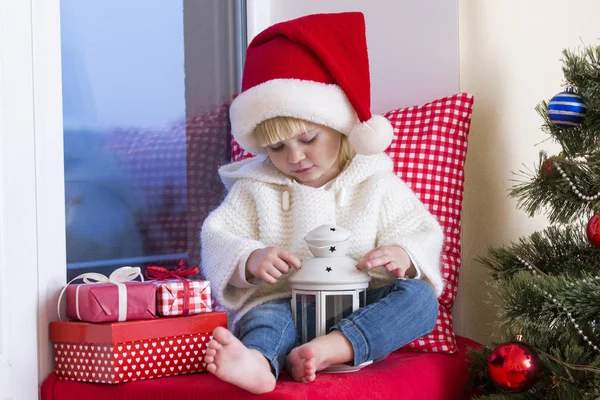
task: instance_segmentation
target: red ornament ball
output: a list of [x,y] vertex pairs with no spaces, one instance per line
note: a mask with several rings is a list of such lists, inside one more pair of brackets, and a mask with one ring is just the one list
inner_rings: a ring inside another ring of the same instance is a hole
[[591,244],[596,247],[600,247],[600,214],[595,214],[589,221],[587,225],[587,229],[586,231],[588,239]]
[[541,375],[541,362],[539,356],[530,346],[518,341],[501,344],[494,349],[488,359],[488,375],[498,388],[504,391],[514,393],[518,393],[526,391],[533,387],[539,379]]

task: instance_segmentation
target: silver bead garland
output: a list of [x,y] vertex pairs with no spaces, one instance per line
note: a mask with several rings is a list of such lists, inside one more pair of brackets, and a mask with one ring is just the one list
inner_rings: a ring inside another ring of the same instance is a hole
[[[583,332],[580,327],[572,316],[572,314],[564,305],[560,304],[554,296],[548,292],[542,289],[537,285],[533,282],[533,286],[542,292],[546,296],[555,304],[563,310],[578,333],[588,345],[594,349],[595,351],[600,352],[598,346],[593,343]],[[518,260],[529,269],[529,270],[535,277],[539,277],[538,269],[523,259],[519,256],[517,256]],[[597,280],[600,280],[600,276],[596,276],[592,279],[588,280],[590,281]],[[585,278],[583,283],[588,282]]]
[[570,179],[558,164],[553,165],[555,166],[563,178],[566,179],[574,193],[582,200],[590,202],[591,201],[595,201],[599,199],[600,197],[600,192],[592,196],[587,196],[581,193],[579,190]]

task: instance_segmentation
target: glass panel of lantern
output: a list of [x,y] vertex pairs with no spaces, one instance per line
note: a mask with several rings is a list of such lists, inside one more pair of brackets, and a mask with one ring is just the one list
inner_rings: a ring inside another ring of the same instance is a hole
[[306,343],[317,337],[317,298],[316,294],[308,294],[296,293],[296,303],[295,307],[296,311],[296,326],[299,332],[301,343]]
[[324,334],[328,333],[331,327],[344,318],[348,317],[353,311],[353,305],[354,295],[350,293],[348,294],[325,294],[325,327]]
[[366,305],[366,290],[362,290],[364,291],[359,292],[359,308],[365,307]]

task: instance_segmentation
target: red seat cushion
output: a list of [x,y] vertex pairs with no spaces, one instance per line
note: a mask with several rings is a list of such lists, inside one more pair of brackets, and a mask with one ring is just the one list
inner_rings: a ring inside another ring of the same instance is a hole
[[260,396],[256,396],[220,380],[208,373],[131,382],[124,384],[110,385],[83,383],[58,379],[53,373],[46,379],[41,388],[42,400],[71,400],[142,399],[146,400],[221,399],[226,400],[259,398],[292,400],[296,399],[367,399],[458,400],[467,397],[464,391],[469,379],[468,365],[466,361],[468,348],[479,348],[479,344],[467,338],[457,337],[458,351],[451,355],[443,354],[394,352],[383,361],[375,363],[357,372],[342,374],[319,374],[315,382],[308,384],[294,382],[289,376],[282,374],[274,391]]

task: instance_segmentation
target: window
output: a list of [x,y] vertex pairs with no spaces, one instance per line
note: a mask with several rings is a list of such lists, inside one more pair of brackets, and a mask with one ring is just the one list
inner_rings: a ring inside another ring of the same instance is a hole
[[206,215],[220,203],[224,190],[217,173],[218,167],[230,161],[228,105],[239,87],[245,47],[245,2],[241,0],[106,0],[101,2],[89,0],[61,0],[61,13],[67,273],[68,280],[83,272],[96,271],[106,275],[120,266],[175,265],[182,258],[195,265],[199,263],[199,230]]

